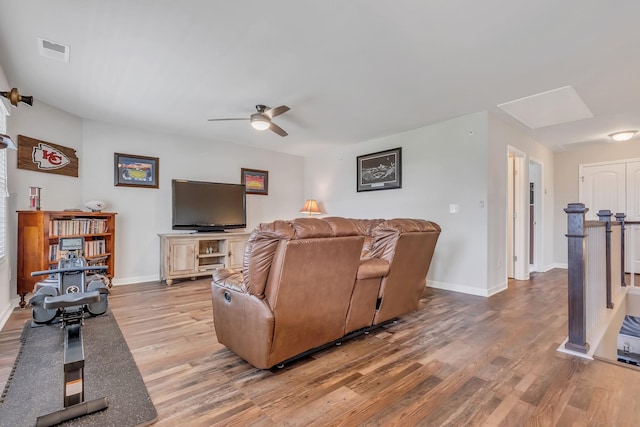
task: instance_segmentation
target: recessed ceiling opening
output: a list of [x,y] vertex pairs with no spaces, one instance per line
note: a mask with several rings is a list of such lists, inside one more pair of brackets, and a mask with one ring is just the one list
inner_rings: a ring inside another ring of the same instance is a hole
[[530,128],[535,129],[548,126],[566,123],[593,117],[593,114],[572,86],[566,86],[560,88],[522,98],[512,101],[500,104],[497,106],[513,117]]

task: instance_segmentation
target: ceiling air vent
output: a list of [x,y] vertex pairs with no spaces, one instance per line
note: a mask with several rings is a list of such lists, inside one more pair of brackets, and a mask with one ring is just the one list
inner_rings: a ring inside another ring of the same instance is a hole
[[69,62],[69,55],[70,47],[66,45],[56,42],[42,38],[38,37],[37,39],[38,43],[38,51],[41,56],[48,58],[53,59],[64,62]]

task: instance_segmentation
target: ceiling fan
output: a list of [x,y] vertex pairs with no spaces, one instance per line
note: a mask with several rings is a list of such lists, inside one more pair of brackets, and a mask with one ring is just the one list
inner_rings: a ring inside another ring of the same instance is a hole
[[256,106],[257,112],[252,114],[247,118],[233,118],[209,119],[209,121],[219,121],[242,120],[249,120],[251,125],[254,129],[261,130],[269,129],[281,136],[284,137],[289,134],[276,124],[272,122],[273,118],[282,114],[290,110],[290,108],[284,105],[272,108],[260,104]]

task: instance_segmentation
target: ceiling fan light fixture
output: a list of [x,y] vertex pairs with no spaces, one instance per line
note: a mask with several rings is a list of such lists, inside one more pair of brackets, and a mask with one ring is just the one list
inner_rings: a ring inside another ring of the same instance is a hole
[[636,130],[624,130],[626,131],[621,131],[609,134],[609,137],[613,140],[617,142],[621,142],[626,141],[632,138],[638,131]]
[[260,114],[253,114],[250,119],[251,125],[254,129],[259,130],[268,130],[271,125],[271,123],[269,119],[265,117]]
[[252,114],[248,117],[238,117],[213,119],[209,119],[209,121],[233,121],[248,120],[253,128],[260,131],[269,130],[282,137],[286,137],[288,134],[285,130],[272,121],[272,119],[290,110],[289,106],[282,105],[273,108],[269,108],[259,103],[256,107],[257,112]]

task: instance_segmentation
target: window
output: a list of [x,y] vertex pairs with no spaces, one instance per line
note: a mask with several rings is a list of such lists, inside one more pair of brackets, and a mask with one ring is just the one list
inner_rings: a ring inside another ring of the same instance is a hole
[[[7,232],[6,234],[8,218],[7,211],[8,199],[7,174],[6,148],[5,149],[0,150],[0,261],[5,260],[7,255]],[[1,101],[0,103],[0,133],[6,134],[6,117],[8,113]]]

